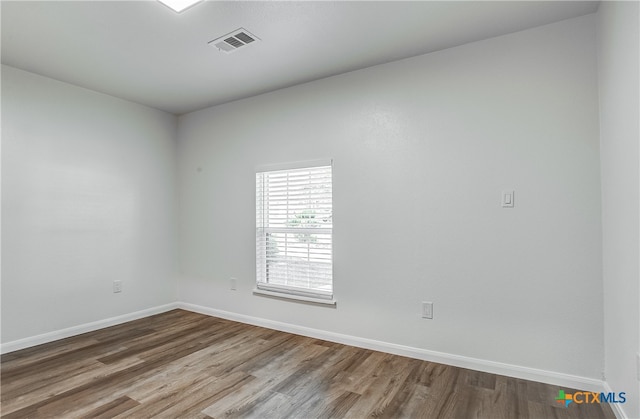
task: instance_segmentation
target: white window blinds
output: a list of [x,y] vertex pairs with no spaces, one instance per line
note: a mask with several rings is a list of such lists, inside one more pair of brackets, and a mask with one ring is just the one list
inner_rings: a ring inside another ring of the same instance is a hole
[[333,299],[332,248],[332,168],[330,160],[322,165],[288,169],[257,171],[256,176],[256,240],[257,288],[261,290],[314,298]]

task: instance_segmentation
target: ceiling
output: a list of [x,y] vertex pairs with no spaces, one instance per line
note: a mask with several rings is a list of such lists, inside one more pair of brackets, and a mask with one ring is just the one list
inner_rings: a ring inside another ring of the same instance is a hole
[[[3,1],[1,5],[1,63],[177,114],[183,113],[370,66],[422,54],[595,12],[599,2],[566,1],[418,1],[412,2],[386,1],[284,1],[206,1],[178,14],[154,0],[132,1]],[[207,43],[212,40],[240,28],[244,28],[261,39],[227,55]]]

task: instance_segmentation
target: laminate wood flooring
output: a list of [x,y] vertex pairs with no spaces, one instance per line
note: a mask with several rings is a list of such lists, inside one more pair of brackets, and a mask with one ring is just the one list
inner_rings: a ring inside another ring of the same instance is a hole
[[559,387],[392,355],[271,330],[181,310],[173,310],[165,313],[4,355],[1,361],[1,418],[224,418],[448,418],[615,418],[607,404],[571,404],[567,408],[555,401]]

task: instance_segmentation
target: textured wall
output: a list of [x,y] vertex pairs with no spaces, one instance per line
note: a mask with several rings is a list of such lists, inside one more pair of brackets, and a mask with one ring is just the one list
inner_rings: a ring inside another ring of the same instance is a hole
[[640,352],[640,186],[640,150],[639,61],[640,39],[639,26],[640,18],[638,2],[602,2],[598,14],[598,56],[599,68],[602,186],[603,252],[605,365],[607,382],[614,391],[627,393],[628,402],[621,406],[629,418],[640,417],[640,391],[636,369],[636,353]]
[[[179,169],[180,300],[216,309],[343,334],[475,358],[600,379],[603,366],[603,331],[598,114],[594,15],[592,15],[346,74],[185,115],[179,119],[178,147]],[[334,274],[337,308],[332,309],[252,295],[255,278],[255,203],[254,168],[259,165],[328,158],[334,158]],[[501,190],[515,189],[515,209],[500,207]],[[420,319],[420,301],[434,301],[434,321]],[[238,291],[229,290],[229,277],[238,277]]]
[[[175,246],[175,146],[176,118],[172,115],[9,67],[2,66],[2,343],[8,342],[173,302],[176,296],[174,262]],[[118,294],[112,292],[112,280],[123,280],[123,292]]]

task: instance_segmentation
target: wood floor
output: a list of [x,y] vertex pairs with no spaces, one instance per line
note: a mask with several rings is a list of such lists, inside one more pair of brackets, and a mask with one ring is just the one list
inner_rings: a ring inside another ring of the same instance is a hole
[[47,417],[52,418],[205,418],[236,417],[275,418],[407,417],[418,418],[615,418],[608,405],[588,404],[563,406],[555,401],[559,387],[464,369],[366,350],[243,324],[181,310],[174,311],[4,355],[1,364],[1,418]]

